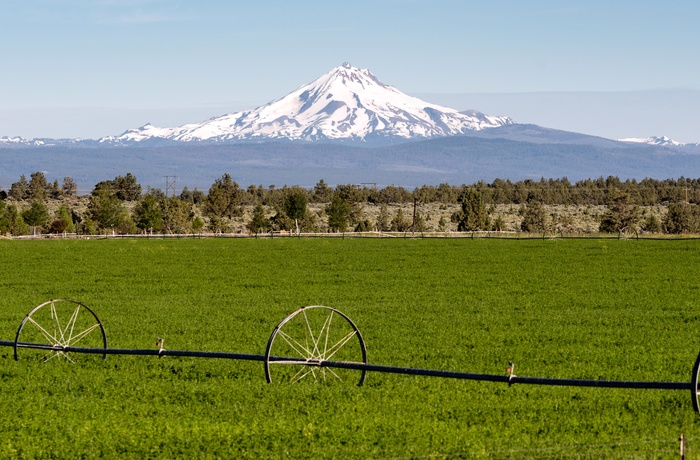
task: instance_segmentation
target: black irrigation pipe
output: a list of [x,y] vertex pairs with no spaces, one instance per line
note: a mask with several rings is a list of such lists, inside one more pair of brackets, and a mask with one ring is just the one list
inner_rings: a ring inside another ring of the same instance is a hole
[[[106,348],[90,348],[63,346],[57,346],[46,344],[38,344],[34,343],[18,342],[17,348],[27,348],[79,353],[105,355],[123,355],[162,356],[198,357],[205,358],[217,358],[254,361],[265,361],[265,355],[224,352],[190,351],[186,350],[146,349],[128,349]],[[0,341],[0,346],[15,346],[15,342],[5,341]]]
[[[324,361],[306,361],[295,358],[269,356],[270,362],[291,361],[301,365],[359,370],[386,373],[449,378],[465,380],[486,381],[512,384],[526,384],[560,386],[637,389],[693,390],[693,382],[626,381],[616,380],[597,380],[527,377],[512,375],[503,375],[472,373],[464,372],[379,365],[354,362]],[[215,358],[254,361],[262,362],[266,361],[266,355],[223,352],[216,352],[181,350],[151,349],[126,349],[67,347],[18,342],[17,346],[21,348],[30,348],[80,353],[110,355],[134,355]],[[16,346],[14,341],[0,341],[0,346]]]
[[523,377],[516,376],[472,373],[452,371],[401,367],[347,362],[322,361],[316,365],[323,367],[331,367],[389,373],[438,377],[471,380],[498,382],[511,384],[524,384],[591,387],[611,388],[692,390],[692,383],[686,382],[623,381],[611,380],[593,380]]

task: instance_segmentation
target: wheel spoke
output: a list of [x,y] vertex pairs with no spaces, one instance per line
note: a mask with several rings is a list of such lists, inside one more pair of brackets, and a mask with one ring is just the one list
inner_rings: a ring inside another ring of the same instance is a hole
[[285,332],[280,329],[279,333],[282,337],[289,345],[291,347],[302,357],[306,359],[310,359],[313,357],[313,353],[305,346],[301,344],[292,337]]
[[59,356],[59,352],[57,351],[51,351],[51,352],[47,354],[43,361],[46,362],[47,362]]
[[339,341],[329,350],[330,354],[324,357],[325,360],[329,360],[346,344],[356,335],[356,331],[352,330],[354,331],[349,332],[346,336]]
[[305,309],[303,312],[307,328],[308,335],[311,339],[312,345],[313,343],[313,348],[310,352],[308,357],[313,360],[318,353],[318,341],[314,335],[313,330],[311,326]]
[[333,375],[337,380],[342,381],[344,380],[331,368],[329,366],[328,368],[324,368],[324,378],[326,373],[327,372]]
[[71,344],[71,340],[80,308],[80,305],[78,304],[71,317],[69,320],[68,324],[66,325],[66,329],[67,331],[70,326],[70,331],[68,335],[68,339],[66,343],[67,345]]
[[318,381],[317,380],[317,379],[314,367],[307,368],[303,365],[296,374],[290,378],[291,383],[296,383],[310,374],[314,375],[313,376],[314,382]]
[[57,342],[57,344],[64,344],[65,342],[64,331],[61,327],[57,312],[56,313],[55,303],[51,301],[51,307],[50,309],[55,328],[60,334],[60,342]]
[[57,338],[52,335],[47,331],[38,323],[30,316],[29,318],[28,316],[28,321],[35,325],[36,327],[44,336],[49,342],[50,345],[55,345],[59,344],[59,342]]
[[57,351],[53,350],[49,350],[43,357],[42,360],[45,362],[49,361],[49,360],[54,358],[57,354]]
[[328,343],[330,334],[330,328],[332,320],[333,315],[333,311],[331,310],[321,330],[321,336],[325,330],[325,337],[324,350],[322,355],[322,359],[326,359],[328,347]]
[[73,337],[71,342],[70,338],[69,336],[69,340],[66,344],[66,346],[70,346],[73,345],[78,342],[84,338],[92,331],[100,327],[100,323],[96,324],[95,324],[82,332]]

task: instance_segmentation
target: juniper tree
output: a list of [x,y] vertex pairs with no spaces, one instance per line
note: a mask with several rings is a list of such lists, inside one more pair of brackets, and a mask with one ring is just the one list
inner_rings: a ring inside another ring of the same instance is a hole
[[474,187],[470,187],[463,191],[458,200],[461,205],[461,211],[453,214],[452,218],[453,222],[457,223],[457,227],[458,231],[472,231],[485,230],[489,229],[490,221],[482,195]]
[[12,183],[9,192],[9,196],[16,200],[24,200],[28,198],[29,194],[29,184],[25,176],[26,175],[21,175],[19,181]]
[[638,224],[640,219],[639,214],[639,209],[632,199],[629,193],[625,193],[615,189],[610,189],[607,206],[608,208],[601,221],[599,228],[600,232],[609,232],[614,233],[619,232],[626,228],[634,227]]
[[204,209],[206,214],[210,217],[215,217],[219,219],[236,217],[242,215],[241,202],[243,192],[238,184],[233,180],[229,174],[224,174],[220,179],[216,179],[210,188],[207,200]]
[[341,197],[339,193],[335,193],[329,204],[325,209],[326,213],[328,216],[328,225],[330,230],[336,232],[345,231],[347,227],[348,217],[350,213],[350,206],[348,202]]
[[32,202],[30,207],[22,212],[22,217],[25,223],[31,227],[37,227],[42,228],[47,224],[49,217],[48,207],[39,199],[34,199]]
[[148,230],[160,232],[163,226],[163,215],[161,206],[157,197],[151,194],[145,194],[134,209],[134,220],[137,227],[143,230]]
[[256,235],[261,232],[266,231],[270,228],[270,221],[265,215],[264,209],[262,204],[258,203],[254,209],[253,214],[251,219],[247,225],[248,230],[252,233]]
[[126,176],[116,176],[113,182],[116,197],[123,201],[133,201],[138,200],[141,195],[142,189],[141,185],[137,181],[136,177],[130,173],[127,173]]
[[521,230],[525,232],[544,232],[547,227],[547,218],[545,209],[543,204],[539,201],[531,200],[522,208],[522,213]]
[[47,191],[49,190],[49,186],[45,177],[42,172],[36,172],[30,175],[30,180],[28,186],[28,198],[34,200],[45,200],[47,196]]
[[93,191],[88,206],[88,215],[91,221],[95,223],[99,229],[105,230],[110,229],[118,231],[120,233],[129,233],[135,230],[135,226],[127,210],[110,188],[104,187]]

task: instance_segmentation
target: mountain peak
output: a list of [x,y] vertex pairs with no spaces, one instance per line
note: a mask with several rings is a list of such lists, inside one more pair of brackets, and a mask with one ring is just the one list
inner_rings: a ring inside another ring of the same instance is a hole
[[240,140],[284,139],[312,141],[317,140],[344,140],[365,141],[376,138],[389,139],[398,138],[402,140],[458,135],[473,131],[514,123],[509,118],[459,112],[453,109],[429,103],[403,93],[394,87],[384,84],[367,69],[361,69],[346,62],[282,98],[252,110],[215,117],[201,123],[189,124],[174,128],[159,128],[148,124],[136,130],[128,130],[120,136],[103,138],[111,143],[136,142],[156,138],[178,141],[230,142]]
[[363,69],[352,66],[350,63],[346,62],[340,66],[336,67],[326,74],[315,81],[320,83],[324,80],[331,82],[337,81],[341,84],[346,85],[356,84],[361,86],[365,85],[375,85],[385,86],[367,69]]

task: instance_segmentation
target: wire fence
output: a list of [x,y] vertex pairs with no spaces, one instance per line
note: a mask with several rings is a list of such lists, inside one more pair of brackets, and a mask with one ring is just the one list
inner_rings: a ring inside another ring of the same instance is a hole
[[55,233],[38,233],[29,235],[13,236],[0,236],[3,239],[21,240],[58,239],[88,240],[93,239],[165,239],[240,238],[247,239],[304,238],[308,239],[317,238],[345,239],[362,238],[417,239],[498,239],[521,240],[574,239],[633,240],[662,240],[667,241],[700,239],[700,234],[661,235],[657,234],[596,233],[580,232],[570,232],[534,233],[510,231],[484,231],[462,232],[451,231],[415,232],[381,232],[377,231],[357,232],[309,232],[276,231],[255,234],[246,232],[226,233],[201,232],[197,233],[150,233],[122,234],[114,232],[110,232],[99,234]]

